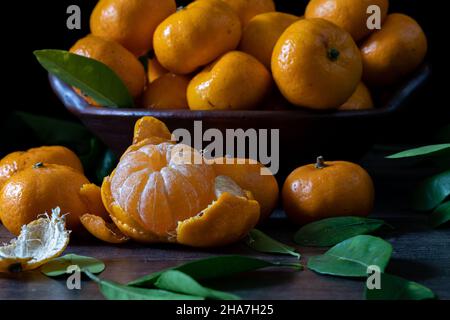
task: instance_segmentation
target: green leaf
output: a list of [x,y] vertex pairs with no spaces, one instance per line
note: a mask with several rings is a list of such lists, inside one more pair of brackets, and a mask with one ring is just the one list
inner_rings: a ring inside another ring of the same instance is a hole
[[420,300],[431,299],[435,298],[435,294],[431,290],[424,286],[412,281],[407,280],[397,276],[382,273],[381,276],[380,289],[371,289],[371,290],[366,287],[365,292],[365,298],[368,300]]
[[84,145],[88,145],[88,141],[92,136],[90,132],[85,127],[78,123],[42,116],[34,115],[29,113],[19,112],[14,112],[15,116],[29,128],[30,128],[34,135],[43,143],[50,145],[60,145],[58,144],[66,145],[76,142],[78,143],[84,141]]
[[311,257],[308,262],[308,268],[318,273],[338,276],[351,277],[367,277],[367,268],[373,265],[378,266],[383,272],[390,259],[393,250],[391,244],[380,238],[367,235],[360,235],[346,240],[329,249],[325,254],[318,256]]
[[447,201],[436,208],[434,212],[430,215],[429,220],[432,227],[436,228],[450,221],[450,201]]
[[435,209],[438,205],[442,203],[450,194],[450,170],[434,176],[427,179],[419,185],[414,194],[413,203],[413,208],[417,210],[423,211],[427,211]]
[[105,268],[105,264],[101,261],[97,259],[90,257],[73,254],[67,254],[67,255],[60,257],[54,259],[41,266],[40,271],[47,276],[51,277],[55,277],[63,275],[67,273],[67,269],[69,266],[76,265],[79,267],[82,272],[87,272],[86,271],[97,274],[102,272]]
[[133,100],[127,88],[122,81],[113,70],[101,62],[62,50],[37,50],[34,53],[38,61],[46,70],[59,78],[66,83],[79,89],[100,104],[104,106],[125,108],[134,106]]
[[237,300],[241,299],[238,296],[224,292],[219,291],[204,287],[191,277],[182,272],[174,270],[169,270],[164,272],[160,275],[155,283],[155,287],[162,289],[189,295],[218,300]]
[[104,155],[98,167],[97,166],[96,175],[97,180],[100,184],[103,181],[104,177],[108,176],[113,170],[117,164],[118,160],[117,156],[109,149],[104,153]]
[[450,144],[446,143],[448,144],[443,144],[431,145],[412,149],[400,152],[386,157],[386,158],[391,159],[407,158],[411,157],[426,156],[432,156],[446,150],[450,150]]
[[296,243],[303,246],[322,247],[332,246],[340,242],[358,235],[367,234],[377,230],[385,224],[385,222],[381,220],[358,217],[339,217],[335,218],[330,218],[311,223],[302,227],[295,235],[294,239]]
[[152,289],[137,288],[124,285],[111,281],[101,279],[92,274],[93,273],[85,272],[91,279],[97,283],[99,289],[106,299],[111,300],[205,300],[201,297],[179,294],[164,290]]
[[289,267],[298,269],[302,268],[301,264],[296,263],[292,263],[271,262],[255,258],[240,256],[217,256],[204,259],[196,260],[171,268],[150,274],[128,283],[129,286],[135,286],[139,287],[152,286],[163,272],[170,270],[175,270],[183,272],[196,280],[205,280],[229,276],[234,274],[251,271],[264,268],[273,267]]
[[251,248],[257,251],[265,253],[270,253],[290,255],[300,259],[301,255],[295,251],[296,249],[271,238],[259,230],[253,228],[250,232],[246,240],[246,244]]

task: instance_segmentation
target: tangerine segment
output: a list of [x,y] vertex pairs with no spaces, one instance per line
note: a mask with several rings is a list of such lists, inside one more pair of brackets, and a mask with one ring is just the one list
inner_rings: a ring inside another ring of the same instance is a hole
[[114,244],[118,244],[127,242],[130,238],[123,234],[114,223],[109,223],[105,221],[102,217],[90,214],[86,214],[79,218],[81,222],[86,229],[95,237],[103,241]]
[[167,140],[171,140],[172,136],[169,130],[165,124],[159,120],[153,117],[146,116],[138,120],[135,125],[134,132],[133,145],[147,138],[158,137]]
[[[163,143],[158,145],[146,145],[137,150],[128,152],[123,156],[114,173],[110,178],[111,194],[115,204],[131,215],[136,222],[144,229],[160,237],[166,236],[177,227],[177,222],[194,216],[214,200],[214,170],[206,163],[196,164],[190,161],[192,157],[202,158],[194,149],[183,145],[174,145],[170,143]],[[177,157],[182,153],[181,158]]]
[[[104,179],[101,190],[102,192],[102,198],[108,212],[109,212],[110,216],[114,223],[123,234],[137,241],[145,243],[149,243],[166,242],[168,241],[166,237],[159,237],[152,233],[143,229],[134,219],[131,215],[127,214],[120,206],[115,203],[113,198],[111,194],[111,188],[110,181],[109,177]],[[112,175],[115,173],[113,171]]]
[[228,192],[224,192],[214,203],[199,214],[193,217],[179,223],[177,229],[177,241],[178,243],[195,247],[211,247],[222,246],[237,242],[247,235],[250,230],[256,225],[259,219],[259,205],[257,201],[234,195]]

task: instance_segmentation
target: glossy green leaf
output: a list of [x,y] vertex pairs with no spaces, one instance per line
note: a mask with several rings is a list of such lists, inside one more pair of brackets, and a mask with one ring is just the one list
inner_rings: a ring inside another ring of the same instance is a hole
[[435,209],[438,205],[442,203],[450,194],[450,170],[449,170],[442,173],[429,178],[419,185],[414,194],[413,202],[413,206],[415,210],[427,211]]
[[189,295],[185,295],[172,292],[164,290],[154,289],[148,289],[132,287],[124,285],[111,281],[101,279],[97,277],[91,273],[87,272],[86,274],[94,281],[96,282],[101,292],[107,300],[113,300],[204,300],[204,298]]
[[139,286],[137,287],[153,286],[154,284],[162,273],[169,270],[175,270],[183,272],[196,280],[204,280],[224,277],[239,273],[247,272],[264,268],[273,267],[288,267],[298,269],[302,268],[301,264],[297,263],[291,263],[271,262],[255,258],[243,256],[217,256],[204,259],[196,260],[171,268],[156,272],[137,279],[127,284],[130,286]]
[[61,257],[56,258],[52,260],[41,266],[40,271],[47,276],[51,277],[55,277],[63,275],[67,273],[68,267],[75,265],[83,272],[88,271],[95,274],[101,273],[105,268],[105,264],[101,261],[97,259],[90,257],[73,254],[68,254]]
[[202,286],[198,282],[188,275],[182,272],[174,270],[169,270],[164,272],[160,275],[155,283],[155,287],[166,290],[194,296],[217,300],[237,300],[241,299],[238,296],[228,293],[207,288]]
[[436,208],[434,212],[429,216],[430,225],[435,228],[439,227],[449,222],[450,222],[450,201],[447,201]]
[[98,182],[101,183],[105,177],[109,175],[113,170],[117,164],[118,160],[117,156],[110,150],[108,149],[104,154],[98,167],[97,168],[96,173],[96,177]]
[[127,88],[114,71],[104,64],[98,61],[71,53],[63,50],[39,50],[34,52],[35,55],[40,64],[49,72],[53,74],[68,84],[77,88],[103,106],[116,107],[133,107],[133,100]]
[[385,158],[392,159],[407,158],[411,157],[428,156],[432,156],[434,155],[450,149],[450,144],[446,143],[448,144],[441,144],[425,146],[408,150],[404,151],[391,155]]
[[431,290],[424,286],[412,281],[407,280],[397,276],[381,273],[380,289],[368,289],[366,285],[365,294],[365,298],[368,300],[420,300],[431,299],[435,298],[435,294]]
[[351,277],[367,277],[367,268],[370,266],[377,266],[383,272],[390,259],[393,250],[391,244],[380,238],[367,235],[360,235],[346,240],[336,245],[330,249],[323,255],[311,257],[308,262],[308,268],[318,273],[338,276]]
[[304,226],[295,234],[294,239],[296,243],[303,246],[322,247],[332,246],[340,242],[358,235],[367,234],[375,231],[382,227],[385,223],[383,220],[371,219],[360,217],[338,217],[336,218],[329,218],[314,222]]
[[301,255],[295,251],[296,249],[292,247],[282,243],[270,237],[259,230],[253,228],[250,232],[246,240],[246,244],[251,248],[257,251],[265,253],[269,253],[289,255],[293,256],[300,259]]

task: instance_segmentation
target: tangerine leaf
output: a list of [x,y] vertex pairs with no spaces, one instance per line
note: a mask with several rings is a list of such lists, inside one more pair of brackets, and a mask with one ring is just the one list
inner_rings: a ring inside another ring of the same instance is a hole
[[368,266],[376,266],[383,272],[390,259],[393,250],[391,244],[380,238],[367,235],[360,235],[346,240],[334,246],[322,255],[311,257],[308,262],[308,268],[318,273],[346,277],[367,277]]
[[83,272],[87,271],[96,274],[103,272],[105,268],[105,264],[101,261],[97,259],[90,257],[73,254],[68,254],[61,257],[55,258],[48,262],[39,269],[44,274],[49,277],[55,277],[60,276],[66,274],[69,267],[75,265]]
[[414,194],[413,203],[413,208],[417,210],[423,211],[427,211],[435,209],[438,205],[442,203],[450,194],[450,170],[431,177],[422,182],[416,190]]
[[386,157],[386,158],[391,159],[396,159],[413,157],[424,156],[432,156],[444,151],[449,150],[450,150],[450,144],[448,143],[446,144],[441,144],[425,146],[417,148],[406,150]]
[[89,278],[97,283],[99,289],[106,299],[111,300],[204,300],[204,298],[200,297],[193,296],[180,294],[164,290],[154,289],[148,289],[132,287],[120,284],[112,281],[100,279],[90,272],[86,272]]
[[270,237],[264,233],[256,229],[250,231],[246,241],[247,246],[257,251],[265,253],[270,253],[290,255],[300,259],[301,255],[297,252],[295,252],[296,249],[292,247],[282,243]]
[[186,263],[172,268],[170,268],[144,276],[128,283],[129,286],[135,286],[140,287],[153,286],[162,273],[169,270],[175,270],[183,272],[196,280],[206,280],[229,276],[238,273],[247,272],[270,267],[288,267],[298,269],[302,268],[301,264],[297,263],[293,263],[271,262],[255,258],[240,256],[217,256],[191,261]]
[[56,76],[68,84],[79,89],[93,99],[102,106],[125,108],[134,106],[133,100],[127,88],[114,71],[104,64],[98,61],[62,50],[54,50],[49,49],[34,51],[34,54],[41,65],[50,73]]
[[366,285],[365,294],[365,298],[368,300],[420,300],[431,299],[435,298],[435,294],[431,290],[424,286],[412,281],[407,280],[397,276],[381,273],[380,289],[368,289]]
[[179,293],[184,294],[217,300],[237,300],[241,299],[238,296],[228,293],[211,289],[204,287],[191,277],[184,273],[179,271],[173,270],[169,270],[164,272],[160,275],[154,285],[158,288]]
[[434,212],[430,215],[429,220],[432,227],[436,228],[450,221],[450,201],[447,201],[436,208]]
[[298,244],[303,246],[322,247],[332,246],[352,237],[373,232],[385,225],[384,221],[375,219],[371,219],[360,217],[349,217],[328,218],[305,225],[295,234],[294,241]]

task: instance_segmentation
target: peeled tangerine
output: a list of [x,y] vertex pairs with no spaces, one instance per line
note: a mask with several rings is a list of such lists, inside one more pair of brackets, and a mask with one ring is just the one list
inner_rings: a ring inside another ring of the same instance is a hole
[[61,215],[59,207],[52,211],[52,217],[46,215],[22,227],[20,234],[17,239],[13,239],[9,244],[0,247],[0,272],[6,272],[23,271],[35,269],[46,263],[48,261],[60,255],[65,249],[69,242],[69,237],[70,231],[65,230],[64,216]]
[[[189,146],[172,143],[170,132],[164,124],[155,118],[145,117],[138,121],[135,128],[135,137],[133,143],[123,155],[118,165],[109,177],[105,178],[102,187],[102,195],[103,201],[114,223],[124,235],[138,241],[147,243],[166,242],[173,242],[196,247],[208,247],[225,245],[241,240],[256,224],[260,216],[260,208],[258,202],[254,200],[251,192],[242,189],[229,177],[216,175],[212,166],[206,163],[200,154]],[[93,234],[100,238],[99,233],[94,230]]]

